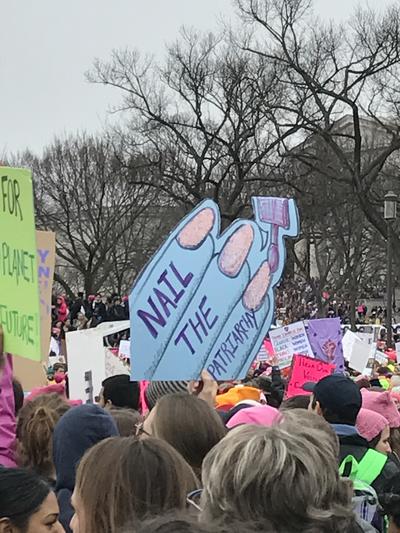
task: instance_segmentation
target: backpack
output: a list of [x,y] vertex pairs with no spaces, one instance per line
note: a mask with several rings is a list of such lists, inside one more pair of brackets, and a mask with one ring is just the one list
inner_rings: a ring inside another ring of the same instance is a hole
[[339,469],[339,474],[352,480],[354,488],[353,504],[356,515],[367,522],[371,524],[376,517],[379,506],[378,498],[376,492],[371,485],[381,473],[387,461],[387,456],[372,449],[369,449],[359,462],[352,455],[348,455],[341,463]]

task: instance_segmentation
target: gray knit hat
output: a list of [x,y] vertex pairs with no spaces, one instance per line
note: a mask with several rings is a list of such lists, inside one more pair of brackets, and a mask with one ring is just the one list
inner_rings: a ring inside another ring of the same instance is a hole
[[145,393],[146,402],[150,410],[154,407],[157,401],[162,397],[168,394],[175,393],[187,392],[188,394],[187,386],[189,382],[187,381],[153,381],[149,383]]

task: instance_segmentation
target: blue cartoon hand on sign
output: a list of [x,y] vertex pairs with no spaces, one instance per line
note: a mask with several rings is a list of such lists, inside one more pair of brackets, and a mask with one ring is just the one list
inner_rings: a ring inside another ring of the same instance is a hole
[[137,281],[130,296],[132,379],[165,380],[180,380],[197,379],[204,367],[218,380],[239,379],[244,378],[270,327],[274,311],[273,290],[282,275],[286,255],[283,237],[295,237],[298,232],[298,217],[295,201],[283,198],[253,197],[252,202],[256,220],[237,220],[220,235],[220,216],[218,207],[212,200],[205,200],[183,219],[146,267]]

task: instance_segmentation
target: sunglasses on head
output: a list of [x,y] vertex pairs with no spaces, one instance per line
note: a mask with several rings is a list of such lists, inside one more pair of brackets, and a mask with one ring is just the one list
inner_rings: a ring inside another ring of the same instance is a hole
[[196,510],[201,512],[202,510],[199,504],[200,504],[200,498],[202,493],[202,489],[198,489],[198,490],[193,491],[188,494],[186,500],[187,504],[193,506]]
[[152,435],[144,429],[144,423],[143,421],[138,423],[134,426],[135,431],[134,433],[136,437],[141,437],[139,436],[145,435],[151,437]]

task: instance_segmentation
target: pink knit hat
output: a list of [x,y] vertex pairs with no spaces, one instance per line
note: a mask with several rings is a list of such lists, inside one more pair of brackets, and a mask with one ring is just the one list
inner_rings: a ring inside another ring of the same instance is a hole
[[279,421],[282,415],[277,409],[267,405],[259,405],[257,406],[251,407],[243,409],[236,413],[227,423],[227,427],[230,428],[245,424],[249,424],[265,426],[271,426]]
[[389,422],[385,417],[378,413],[369,409],[361,408],[357,417],[356,423],[356,427],[360,435],[368,441],[372,440],[380,434],[386,426],[389,426]]
[[67,400],[65,392],[65,383],[58,383],[52,384],[46,386],[38,387],[34,388],[30,393],[25,399],[26,402],[34,400],[38,396],[44,394],[58,393],[62,397],[72,406],[77,406],[83,403],[81,400]]
[[362,399],[362,407],[376,412],[386,418],[389,423],[390,428],[400,428],[400,415],[392,398],[391,397],[390,392],[386,391],[381,393],[368,391],[367,389],[361,389]]

